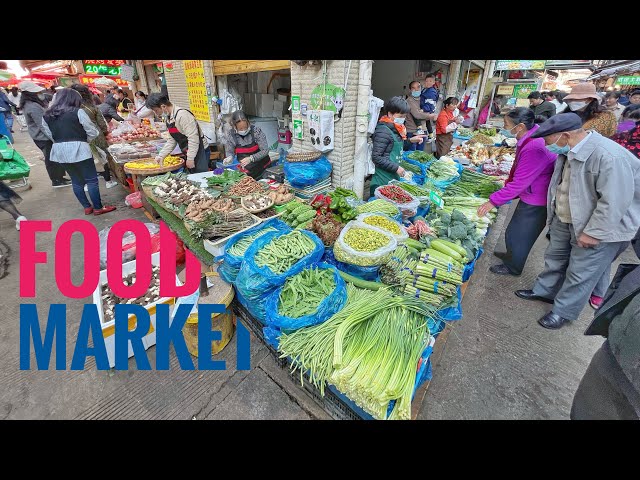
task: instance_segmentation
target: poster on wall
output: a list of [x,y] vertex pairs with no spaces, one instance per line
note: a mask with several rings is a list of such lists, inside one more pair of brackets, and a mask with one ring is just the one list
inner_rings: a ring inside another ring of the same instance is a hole
[[499,96],[506,95],[510,96],[513,94],[514,90],[514,85],[501,85],[497,87],[496,95],[501,95]]
[[314,88],[311,94],[310,103],[312,109],[325,110],[334,112],[338,112],[342,109],[344,100],[345,92],[343,88],[328,83],[326,84],[321,84]]
[[210,122],[209,104],[207,98],[206,82],[204,72],[204,60],[184,60],[183,64],[189,100],[189,106],[191,111],[197,120]]
[[513,96],[518,99],[526,99],[532,92],[536,91],[537,85],[535,84],[516,84],[513,92]]
[[294,138],[299,140],[303,140],[303,120],[301,119],[294,119],[293,122],[293,136]]

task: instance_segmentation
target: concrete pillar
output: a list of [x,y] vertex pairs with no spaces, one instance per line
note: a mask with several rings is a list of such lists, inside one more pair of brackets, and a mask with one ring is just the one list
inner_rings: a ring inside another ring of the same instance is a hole
[[353,191],[361,198],[363,199],[365,174],[367,165],[367,148],[368,134],[367,130],[369,121],[368,117],[369,109],[369,100],[371,88],[372,64],[372,60],[360,60],[360,64],[358,80],[358,93],[356,115],[356,129],[355,134],[356,138],[355,147],[355,152],[361,154],[354,158]]
[[455,96],[457,92],[458,81],[460,76],[460,72],[462,61],[460,60],[452,60],[449,67],[449,71],[447,81],[447,85],[445,93],[445,97]]

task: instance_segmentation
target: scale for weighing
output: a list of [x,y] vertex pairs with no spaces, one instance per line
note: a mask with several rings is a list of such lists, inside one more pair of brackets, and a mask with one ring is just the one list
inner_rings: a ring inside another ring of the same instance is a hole
[[276,165],[265,169],[263,176],[265,178],[274,180],[279,183],[283,183],[285,181],[284,170],[283,165]]
[[285,179],[285,184],[288,188],[292,189],[297,197],[303,199],[309,199],[318,194],[323,194],[331,189],[331,181],[329,177],[327,179],[319,183],[312,186],[307,187],[303,189],[299,189],[294,187]]

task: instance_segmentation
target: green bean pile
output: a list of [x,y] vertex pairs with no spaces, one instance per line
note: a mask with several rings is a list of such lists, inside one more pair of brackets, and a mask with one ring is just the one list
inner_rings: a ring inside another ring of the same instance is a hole
[[398,208],[392,203],[382,199],[377,199],[370,202],[365,203],[356,207],[356,211],[358,214],[367,213],[382,213],[391,216],[396,216],[399,212]]
[[299,318],[303,316],[315,313],[318,307],[323,300],[334,291],[336,287],[333,270],[329,269],[319,269],[316,267],[312,267],[288,278],[279,295],[278,314],[292,318]]
[[256,239],[267,233],[272,231],[276,231],[276,229],[272,227],[267,227],[251,235],[248,235],[239,240],[229,249],[228,253],[234,256],[240,257],[244,255],[246,251]]
[[283,235],[272,240],[267,244],[256,254],[255,261],[257,266],[262,267],[268,267],[274,274],[282,274],[291,268],[294,264],[314,250],[315,246],[314,242],[305,234],[300,231],[294,231],[288,234]]

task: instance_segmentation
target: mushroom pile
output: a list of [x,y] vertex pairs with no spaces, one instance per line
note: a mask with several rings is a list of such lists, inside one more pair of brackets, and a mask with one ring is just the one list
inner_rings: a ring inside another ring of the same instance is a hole
[[[115,305],[120,304],[132,304],[145,306],[158,301],[161,297],[159,293],[159,277],[160,271],[159,266],[153,266],[152,271],[152,276],[149,289],[145,295],[134,299],[122,299],[114,294],[108,284],[104,285],[102,295],[103,315],[103,323],[112,322],[115,318]],[[127,286],[133,285],[136,279],[135,271],[123,278],[123,284]]]

